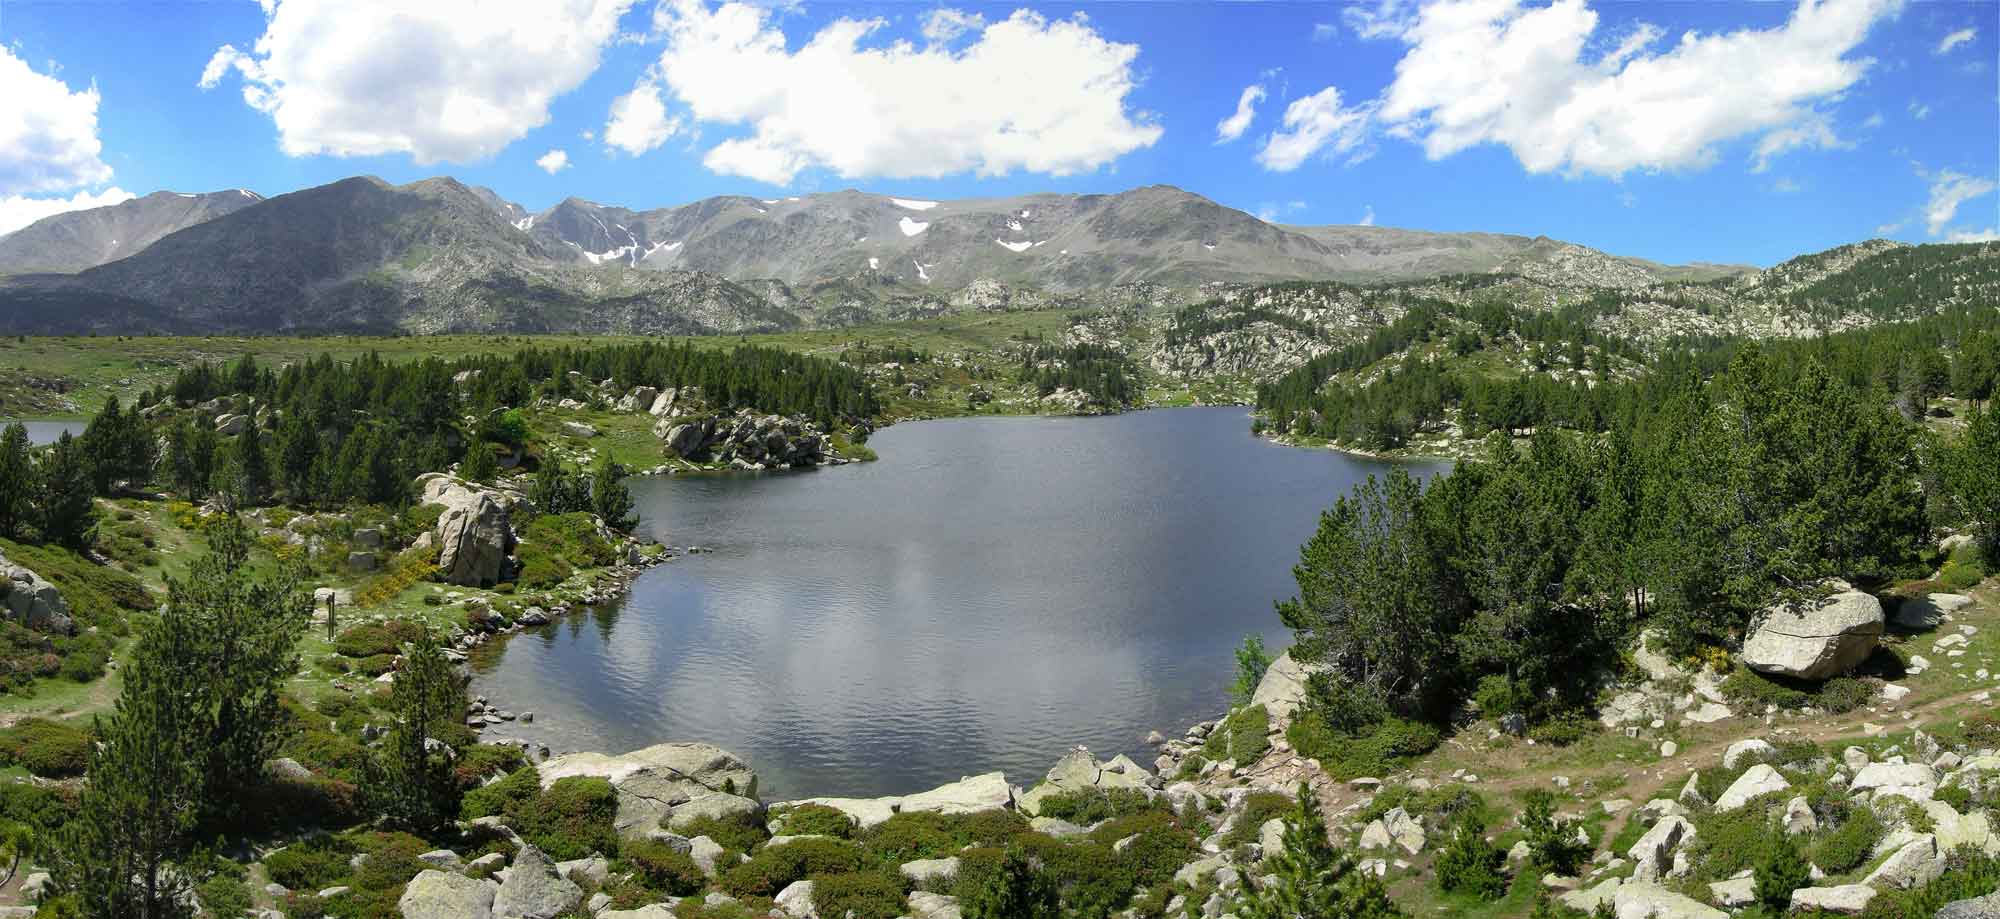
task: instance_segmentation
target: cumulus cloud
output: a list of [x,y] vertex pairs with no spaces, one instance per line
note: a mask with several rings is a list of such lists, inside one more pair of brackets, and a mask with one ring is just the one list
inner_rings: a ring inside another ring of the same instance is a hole
[[1974,28],[1966,28],[1950,33],[1942,39],[1935,52],[1938,55],[1948,54],[1958,46],[1973,41],[1977,33]]
[[1217,138],[1216,143],[1221,144],[1232,142],[1244,134],[1254,119],[1257,105],[1267,97],[1267,91],[1262,84],[1254,84],[1245,88],[1241,93],[1234,113],[1217,123]]
[[1360,226],[1374,226],[1376,222],[1376,216],[1371,204],[1367,205],[1363,216],[1356,221],[1356,224]]
[[[1931,183],[1929,199],[1924,209],[1924,216],[1928,234],[1933,237],[1945,236],[1947,227],[1955,218],[1959,207],[1966,202],[1993,193],[1999,188],[1993,180],[1959,173],[1946,169],[1929,176]],[[1948,238],[1955,242],[1971,240],[1963,238],[1965,231],[1953,231]]]
[[670,116],[658,86],[643,84],[613,102],[603,136],[606,145],[635,157],[658,147],[680,130],[680,120]]
[[535,160],[536,165],[550,175],[554,175],[569,166],[569,159],[566,151],[559,149],[552,149]]
[[1400,37],[1414,25],[1416,17],[1416,5],[1414,0],[1376,0],[1372,3],[1357,2],[1347,6],[1342,10],[1342,21],[1361,38],[1373,40]]
[[78,192],[66,198],[54,197],[0,196],[0,236],[4,236],[46,217],[70,211],[113,205],[132,199],[136,196],[115,186],[100,192]]
[[[1782,26],[1716,34],[1686,33],[1670,49],[1649,52],[1662,33],[1642,27],[1596,60],[1587,52],[1598,32],[1598,15],[1582,0],[1560,0],[1533,7],[1519,0],[1443,0],[1424,7],[1406,27],[1377,26],[1410,45],[1381,101],[1380,115],[1390,133],[1419,143],[1433,160],[1485,143],[1505,145],[1528,171],[1619,177],[1631,170],[1697,169],[1714,163],[1719,145],[1738,138],[1757,137],[1755,160],[1761,166],[1777,155],[1799,148],[1838,146],[1824,111],[1867,73],[1873,60],[1852,54],[1875,24],[1898,10],[1901,0],[1802,0]],[[1379,8],[1357,7],[1373,23],[1394,12],[1386,1]]]
[[719,143],[705,154],[704,163],[714,171],[784,185],[805,168],[824,168],[844,178],[930,178],[968,172],[987,177],[1022,171],[1061,176],[1093,170],[1157,141],[1163,132],[1152,115],[1127,108],[1127,98],[1137,85],[1137,46],[1107,41],[1082,16],[1056,21],[1024,9],[999,22],[966,25],[961,47],[875,40],[887,26],[885,19],[837,19],[794,49],[763,6],[730,1],[712,9],[704,0],[664,0],[655,13],[655,28],[666,46],[645,83],[658,83],[697,121],[746,128],[748,133]]
[[925,16],[921,32],[926,40],[935,44],[949,43],[969,32],[977,30],[984,26],[984,17],[978,14],[950,8],[937,8]]
[[1257,162],[1269,171],[1291,172],[1316,155],[1333,155],[1356,152],[1367,141],[1370,116],[1368,107],[1344,107],[1338,88],[1330,86],[1314,94],[1290,102],[1283,115],[1280,129],[1269,135],[1256,155]]
[[542,0],[526,3],[485,3],[478,0],[432,0],[421,5],[392,0],[265,0],[266,29],[248,52],[225,44],[211,57],[198,80],[202,89],[214,88],[233,70],[242,77],[244,101],[273,119],[285,154],[350,156],[407,153],[419,164],[486,159],[548,120],[551,101],[580,85],[598,66],[603,48],[616,37],[618,20],[633,0]]
[[8,47],[0,43],[0,99],[6,99],[5,114],[0,116],[0,195],[58,192],[109,181],[113,170],[102,161],[97,116],[100,96],[94,85],[73,92],[61,79],[35,71]]

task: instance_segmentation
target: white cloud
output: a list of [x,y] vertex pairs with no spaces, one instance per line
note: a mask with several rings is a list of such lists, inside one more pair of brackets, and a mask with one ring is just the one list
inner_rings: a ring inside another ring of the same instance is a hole
[[265,31],[249,52],[223,45],[205,66],[198,85],[213,89],[231,69],[242,75],[245,102],[274,119],[285,154],[350,156],[407,153],[419,164],[484,160],[548,120],[551,101],[577,87],[598,67],[602,49],[616,36],[618,19],[634,0],[542,0],[496,3],[473,0],[433,0],[419,5],[395,0],[267,0]]
[[1338,26],[1329,22],[1318,22],[1313,25],[1311,36],[1313,41],[1318,42],[1332,40],[1338,36]]
[[1371,205],[1366,205],[1364,215],[1355,223],[1360,226],[1374,226],[1376,222],[1376,215]]
[[559,149],[552,149],[534,161],[536,165],[550,175],[554,175],[569,166],[569,159],[566,151]]
[[1771,185],[1771,190],[1776,193],[1785,194],[1797,193],[1803,190],[1803,186],[1795,180],[1789,177],[1781,177]]
[[1935,54],[1940,55],[1947,54],[1959,45],[1968,43],[1974,40],[1977,33],[1975,29],[1969,27],[1947,34],[1937,47]]
[[1953,231],[1946,237],[1946,241],[1952,243],[1966,243],[2000,241],[2000,228],[1990,226],[1983,230],[1971,231]]
[[886,20],[837,19],[794,50],[764,8],[740,1],[710,8],[704,0],[663,0],[654,23],[666,46],[655,68],[658,81],[701,122],[748,127],[748,132],[710,148],[703,161],[712,170],[783,185],[807,168],[824,168],[844,178],[927,178],[967,172],[993,177],[1018,170],[1060,176],[1097,169],[1158,140],[1163,132],[1151,115],[1126,108],[1138,79],[1133,65],[1140,48],[1103,39],[1083,16],[1053,21],[1026,9],[977,29],[962,47],[918,46],[902,40],[865,48],[863,42],[887,28]]
[[35,71],[8,47],[0,43],[0,99],[6,100],[0,119],[0,195],[64,191],[109,181],[113,170],[102,161],[97,118],[99,95],[95,85],[73,92],[61,79]]
[[1811,148],[1830,149],[1850,149],[1855,145],[1841,139],[1834,133],[1829,119],[1820,113],[1814,113],[1793,124],[1778,128],[1764,135],[1755,146],[1753,172],[1762,173],[1768,170],[1771,160],[1791,150]]
[[1931,111],[1929,106],[1913,100],[1907,107],[1908,112],[1917,120],[1923,120],[1927,118]]
[[658,147],[680,130],[680,119],[671,117],[656,85],[642,84],[613,102],[603,134],[605,144],[635,157]]
[[1433,160],[1485,143],[1506,145],[1528,171],[1619,177],[1631,170],[1690,169],[1712,164],[1722,143],[1755,135],[1760,163],[1790,149],[1836,144],[1821,107],[1834,103],[1870,69],[1872,59],[1851,56],[1874,24],[1898,10],[1901,0],[1802,0],[1782,26],[1717,34],[1686,33],[1669,50],[1645,53],[1659,33],[1642,27],[1595,61],[1586,54],[1598,30],[1598,15],[1582,0],[1560,0],[1530,7],[1519,0],[1444,0],[1425,7],[1399,36],[1409,45],[1379,112],[1390,133],[1420,143]]
[[1276,222],[1282,215],[1303,210],[1308,207],[1307,202],[1300,200],[1292,200],[1284,202],[1261,202],[1255,210],[1255,215],[1261,220],[1268,222]]
[[925,15],[921,31],[926,40],[934,44],[947,44],[967,33],[982,28],[986,22],[980,14],[949,8],[938,8]]
[[1414,25],[1416,18],[1415,0],[1376,0],[1373,4],[1357,2],[1347,6],[1342,10],[1342,19],[1360,38],[1374,40],[1400,37]]
[[1264,85],[1254,84],[1243,89],[1240,96],[1234,113],[1217,123],[1217,143],[1222,144],[1231,142],[1239,138],[1248,128],[1254,119],[1257,105],[1268,95]]
[[1872,130],[1881,127],[1885,123],[1885,119],[1880,112],[1875,112],[1866,118],[1862,124],[1863,128]]
[[137,196],[113,186],[99,193],[78,192],[67,198],[42,198],[22,196],[0,196],[0,236],[6,235],[46,217],[65,212],[118,204]]
[[[1929,199],[1924,211],[1926,226],[1929,236],[1937,237],[1944,233],[1948,224],[1953,220],[1960,205],[1968,201],[1994,193],[1998,187],[1993,180],[1965,175],[1947,169],[1930,176],[1931,184]],[[1964,241],[1957,238],[1958,234],[1954,232],[1952,241]]]
[[1279,129],[1267,137],[1255,158],[1266,170],[1288,173],[1323,151],[1329,155],[1353,152],[1366,141],[1370,115],[1369,107],[1348,108],[1343,106],[1339,90],[1331,85],[1317,93],[1295,100],[1287,106]]

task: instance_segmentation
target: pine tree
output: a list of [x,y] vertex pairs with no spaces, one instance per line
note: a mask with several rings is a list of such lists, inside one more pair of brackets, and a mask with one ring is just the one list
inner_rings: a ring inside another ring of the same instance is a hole
[[185,854],[204,803],[205,694],[189,689],[203,685],[202,637],[193,622],[174,615],[171,609],[143,634],[123,672],[123,687],[112,714],[95,722],[98,741],[89,752],[88,779],[56,846],[51,847],[57,884],[80,901],[84,912],[95,919],[176,919],[194,914],[188,903],[190,873],[175,868],[175,860]]
[[39,529],[43,540],[79,550],[89,545],[96,516],[90,467],[80,445],[68,432],[64,432],[49,452],[44,455],[40,465]]
[[272,490],[271,467],[262,442],[262,433],[253,419],[236,438],[234,454],[234,469],[236,476],[236,496],[243,506],[260,506],[270,498]]
[[300,588],[297,573],[289,570],[253,581],[247,569],[252,537],[243,521],[231,514],[210,529],[210,553],[195,562],[186,580],[168,579],[169,613],[200,635],[201,684],[209,701],[202,713],[209,818],[213,827],[232,816],[242,789],[255,787],[264,779],[264,764],[275,754],[283,722],[279,698],[285,681],[297,668],[296,640],[310,616],[311,596]]
[[1988,558],[2000,560],[2000,399],[1995,399],[1983,409],[1972,409],[1968,425],[1956,445],[1942,452],[1942,463],[1950,499],[1981,545]]
[[1294,811],[1285,818],[1282,851],[1268,856],[1266,870],[1270,878],[1245,894],[1237,905],[1237,913],[1245,919],[1391,919],[1405,915],[1390,901],[1380,881],[1355,868],[1352,858],[1331,845],[1319,807],[1308,786],[1301,782]]
[[1789,909],[1792,891],[1811,885],[1810,867],[1790,834],[1781,831],[1773,834],[1773,838],[1766,846],[1755,871],[1756,882],[1755,895],[1775,914],[1782,914]]
[[1505,855],[1485,838],[1483,825],[1469,813],[1455,821],[1452,833],[1433,868],[1438,889],[1448,892],[1470,894],[1484,900],[1496,900],[1505,894],[1508,884],[1504,871]]
[[294,504],[308,505],[320,497],[315,486],[314,478],[320,446],[318,432],[303,412],[291,412],[286,415],[279,433],[278,483]]
[[460,477],[472,482],[491,483],[498,473],[498,465],[490,446],[483,441],[476,440],[468,445],[464,461],[460,468]]
[[593,471],[590,487],[590,502],[592,511],[604,521],[607,526],[620,531],[629,532],[638,520],[633,512],[634,504],[628,488],[621,479],[622,470],[605,458],[600,456]]
[[1232,697],[1242,704],[1249,704],[1271,663],[1271,659],[1260,635],[1252,634],[1245,637],[1243,644],[1235,653],[1238,670],[1237,678],[1231,690]]
[[1554,798],[1547,790],[1536,789],[1528,796],[1524,812],[1520,822],[1524,831],[1533,863],[1553,873],[1564,876],[1575,876],[1590,853],[1590,846],[1578,841],[1573,833],[1554,819]]
[[995,871],[985,877],[965,895],[960,905],[965,919],[1057,919],[1062,915],[1055,885],[1038,871],[1029,856],[1018,847],[1009,847]]
[[438,828],[457,816],[461,793],[452,770],[455,751],[442,739],[443,729],[465,716],[466,704],[463,688],[432,634],[426,629],[406,655],[404,667],[394,680],[390,705],[395,720],[371,770],[369,792],[381,811],[420,834]]
[[38,487],[36,472],[30,452],[30,439],[23,424],[15,423],[8,425],[0,438],[0,537],[17,540],[22,538],[34,521],[34,500]]

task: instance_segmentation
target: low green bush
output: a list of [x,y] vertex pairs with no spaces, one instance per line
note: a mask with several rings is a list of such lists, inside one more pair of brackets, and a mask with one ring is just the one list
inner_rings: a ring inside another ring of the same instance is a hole
[[585,512],[537,516],[522,528],[516,554],[520,564],[517,581],[521,587],[541,589],[554,586],[569,578],[577,569],[607,566],[617,561],[615,547],[598,533],[595,516]]
[[1293,811],[1295,803],[1293,796],[1274,792],[1254,792],[1245,798],[1242,812],[1230,830],[1220,842],[1224,850],[1232,849],[1239,845],[1258,840],[1263,824],[1274,818],[1282,818]]
[[376,624],[369,623],[352,626],[339,633],[334,642],[336,653],[349,658],[367,658],[398,654],[406,638],[400,629],[393,628],[391,623]]
[[67,778],[83,775],[87,767],[92,744],[89,733],[75,726],[39,718],[27,718],[12,727],[0,731],[0,763],[21,766],[34,775],[49,778]]
[[462,789],[470,790],[485,784],[486,780],[494,776],[508,776],[527,765],[526,757],[519,747],[494,744],[475,744],[461,748],[458,756],[454,763],[454,775]]
[[1733,811],[1717,811],[1696,816],[1697,831],[1689,859],[1698,865],[1701,878],[1708,880],[1727,878],[1741,870],[1754,867],[1763,859],[1775,843],[1774,837],[1783,833],[1772,817],[1771,799],[1759,799]]
[[1874,846],[1886,834],[1886,829],[1878,818],[1865,806],[1851,805],[1846,807],[1844,815],[1833,828],[1821,832],[1811,848],[1813,862],[1829,873],[1837,874],[1858,868],[1869,860]]
[[595,854],[614,856],[618,853],[618,839],[615,828],[617,797],[609,781],[603,778],[573,776],[557,780],[521,809],[516,829],[522,837],[544,851],[552,860],[561,861],[582,858]]
[[1269,749],[1269,713],[1262,705],[1255,705],[1239,709],[1214,730],[1204,742],[1202,753],[1211,760],[1232,759],[1240,765],[1258,761]]
[[783,811],[781,829],[787,835],[820,835],[841,838],[850,838],[856,830],[855,820],[836,808],[818,804],[801,804]]
[[1739,664],[1723,682],[1720,688],[1725,697],[1734,703],[1753,708],[1772,706],[1787,710],[1796,710],[1813,707],[1834,713],[1846,713],[1871,701],[1875,692],[1867,682],[1850,677],[1838,677],[1819,683],[1781,678],[1759,673]]
[[1395,770],[1410,759],[1434,750],[1442,739],[1438,729],[1428,724],[1392,717],[1361,729],[1360,733],[1350,734],[1337,729],[1315,710],[1307,708],[1296,717],[1285,736],[1300,755],[1319,760],[1326,771],[1338,780],[1383,775]]
[[858,839],[867,853],[878,862],[894,864],[915,860],[949,856],[966,845],[948,817],[933,813],[904,813],[895,815],[861,834]]
[[1559,746],[1569,746],[1601,731],[1601,724],[1584,712],[1572,710],[1559,713],[1531,726],[1527,735],[1538,742]]
[[1908,917],[1927,917],[1936,915],[1949,903],[1988,895],[2000,888],[2000,860],[1969,847],[1961,847],[1948,854],[1942,875],[1927,885],[1907,891],[1886,890],[1870,901],[1861,919],[1904,919]]
[[700,891],[706,884],[706,875],[690,856],[661,841],[653,839],[624,840],[619,847],[623,870],[633,873],[634,880],[650,891],[669,896],[690,896]]
[[780,846],[766,847],[755,854],[750,860],[731,867],[720,875],[719,884],[724,891],[736,897],[773,897],[793,882],[810,877],[856,872],[867,866],[868,860],[861,848],[849,841],[828,839],[799,839]]
[[813,904],[818,915],[826,917],[846,917],[850,919],[894,919],[905,914],[905,894],[901,877],[886,870],[875,870],[813,877]]
[[1089,825],[1102,820],[1159,809],[1160,805],[1140,789],[1091,787],[1054,793],[1041,800],[1038,815],[1063,820],[1080,825]]
[[366,832],[352,835],[351,839],[367,857],[351,872],[352,885],[362,890],[400,893],[399,887],[431,866],[420,860],[419,856],[436,848],[424,840],[410,834],[397,832]]
[[1041,864],[1041,874],[1058,892],[1061,904],[1072,914],[1083,919],[1101,919],[1122,908],[1129,901],[1137,884],[1136,867],[1122,859],[1108,846],[1089,841],[1066,842],[1039,835],[1029,835],[1022,838],[1023,849]]
[[490,816],[521,815],[540,794],[539,776],[534,766],[526,765],[510,773],[501,780],[466,791],[461,800],[461,818],[468,820]]
[[1199,840],[1194,832],[1182,827],[1171,814],[1163,811],[1152,811],[1111,819],[1091,832],[1089,839],[1094,843],[1109,848],[1122,840],[1131,839],[1123,851],[1117,853],[1131,868],[1139,884],[1149,885],[1168,880],[1199,852]]
[[346,839],[320,832],[267,855],[264,859],[265,871],[272,881],[294,890],[316,891],[333,886],[351,873],[350,860],[359,849]]
[[688,823],[678,832],[689,838],[707,836],[730,853],[747,853],[769,837],[763,824],[747,817],[725,818],[702,816]]

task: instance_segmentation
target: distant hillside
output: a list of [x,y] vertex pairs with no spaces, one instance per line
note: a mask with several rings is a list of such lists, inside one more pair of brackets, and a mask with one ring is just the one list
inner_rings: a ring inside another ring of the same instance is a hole
[[[0,326],[9,331],[559,331],[709,334],[834,327],[972,311],[1141,309],[1162,314],[1198,303],[1284,302],[1312,285],[1346,285],[1318,321],[1335,341],[1394,318],[1393,296],[1501,299],[1541,311],[1584,304],[1606,331],[1641,339],[1694,334],[1790,335],[1890,318],[1898,308],[1876,288],[1923,284],[1928,297],[1947,300],[1993,285],[1985,250],[1868,242],[1794,260],[1765,272],[1737,266],[1667,266],[1546,238],[1353,226],[1298,227],[1273,224],[1179,189],[1156,185],[1111,195],[1041,195],[931,202],[849,191],[771,199],[722,197],[640,212],[572,198],[534,214],[490,191],[440,177],[400,186],[360,176],[262,201],[243,191],[190,197],[165,192],[114,207],[52,217],[0,241],[9,276],[0,279]],[[1245,372],[1268,375],[1247,352]]]
[[109,206],[55,214],[0,238],[0,275],[37,272],[75,272],[136,254],[171,233],[239,211],[264,199],[242,188],[223,191],[200,194],[163,191]]

